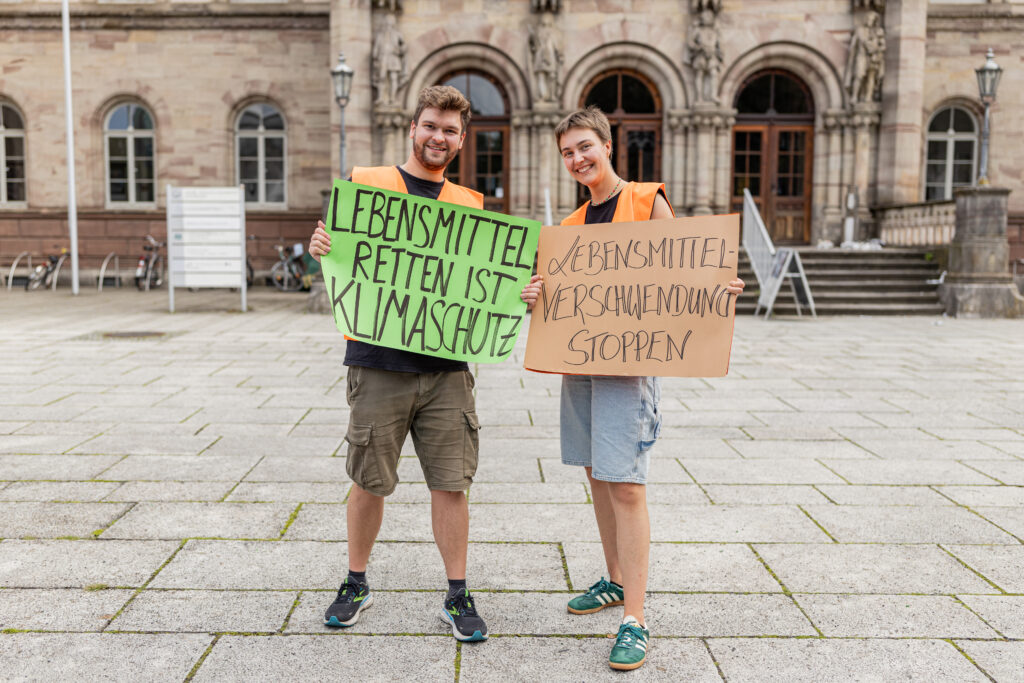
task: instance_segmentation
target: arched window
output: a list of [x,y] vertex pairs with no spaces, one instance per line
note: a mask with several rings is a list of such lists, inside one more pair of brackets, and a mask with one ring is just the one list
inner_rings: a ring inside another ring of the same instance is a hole
[[270,104],[260,103],[248,106],[240,113],[236,122],[236,173],[238,180],[245,188],[245,199],[247,203],[283,206],[286,202],[286,125],[281,112]]
[[155,202],[155,154],[153,117],[145,108],[133,103],[119,105],[109,113],[104,126],[107,188],[107,204],[151,204]]
[[0,102],[0,204],[26,201],[25,170],[25,147],[24,120],[18,111],[10,104]]
[[731,204],[734,211],[742,210],[744,190],[749,190],[764,219],[768,231],[773,240],[784,243],[805,243],[810,239],[811,191],[814,125],[814,103],[808,87],[794,75],[783,70],[771,69],[752,74],[742,85],[734,101],[737,114],[733,131],[732,194]]
[[973,186],[977,171],[977,124],[974,117],[967,109],[957,106],[948,106],[937,111],[930,120],[927,131],[927,152],[925,190],[925,200],[950,200],[955,187]]
[[475,189],[484,195],[484,209],[507,213],[509,204],[509,108],[507,96],[496,80],[483,72],[464,70],[449,74],[441,80],[440,84],[455,87],[470,100],[472,113],[471,125],[462,149],[447,169],[447,177],[453,182]]
[[616,172],[626,180],[644,182],[661,180],[661,146],[662,106],[661,99],[654,84],[637,72],[621,69],[605,72],[592,79],[583,92],[581,106],[595,105],[607,115],[612,129],[613,146],[612,159]]

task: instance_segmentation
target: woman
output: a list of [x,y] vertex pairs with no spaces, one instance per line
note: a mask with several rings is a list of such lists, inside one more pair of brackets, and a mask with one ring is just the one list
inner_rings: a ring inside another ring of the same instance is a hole
[[[649,561],[650,529],[645,488],[650,449],[660,433],[660,385],[657,377],[563,375],[561,397],[561,450],[563,464],[584,466],[591,490],[595,514],[610,580],[600,579],[587,592],[568,601],[568,611],[575,614],[593,613],[610,606],[623,605],[623,619],[608,661],[612,669],[629,670],[638,668],[644,664],[650,636],[643,613]],[[610,158],[612,149],[610,125],[605,115],[594,106],[571,113],[556,128],[555,137],[566,168],[573,178],[587,187],[592,198],[563,221],[562,226],[674,218],[662,184],[626,182],[615,173]],[[541,292],[542,277],[536,274],[520,295],[531,310]],[[744,281],[735,279],[727,287],[736,296],[743,291]]]

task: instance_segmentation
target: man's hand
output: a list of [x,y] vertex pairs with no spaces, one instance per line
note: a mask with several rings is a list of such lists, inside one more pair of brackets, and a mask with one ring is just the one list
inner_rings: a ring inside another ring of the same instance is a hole
[[727,291],[732,294],[737,296],[741,294],[744,290],[745,284],[743,280],[737,277],[737,278],[729,282],[727,286]]
[[329,253],[331,249],[331,240],[326,230],[326,226],[322,221],[318,220],[317,227],[311,237],[308,250],[310,254],[317,262],[321,262],[321,256]]
[[524,287],[521,293],[521,298],[527,305],[527,310],[532,310],[540,294],[543,283],[542,275],[536,274],[531,277],[530,282]]

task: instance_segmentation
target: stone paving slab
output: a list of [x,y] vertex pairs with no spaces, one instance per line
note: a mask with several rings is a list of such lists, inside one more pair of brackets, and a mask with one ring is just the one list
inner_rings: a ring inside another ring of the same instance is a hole
[[872,454],[854,443],[840,440],[828,441],[730,441],[729,444],[745,458],[766,458],[775,459],[780,457],[793,459],[798,458],[816,459],[820,458],[835,459],[873,459]]
[[171,539],[204,538],[248,539],[252,538],[275,539],[279,537],[296,507],[289,503],[190,503],[142,502],[133,507],[127,514],[104,532],[103,537],[113,539]]
[[994,447],[978,441],[937,441],[933,442],[894,440],[876,440],[862,439],[856,442],[861,447],[884,459],[901,460],[1012,460],[1012,456],[1003,453]]
[[807,505],[802,508],[840,543],[922,543],[1020,543],[1014,537],[969,510],[960,507],[852,506]]
[[770,460],[708,460],[692,458],[683,458],[679,462],[699,484],[823,484],[844,482],[840,477],[819,463],[807,460],[778,458]]
[[[648,587],[650,591],[764,593],[781,592],[782,588],[748,546],[741,544],[702,544],[652,543],[650,554],[650,567]],[[573,588],[583,591],[603,576],[607,576],[601,545],[597,542],[584,543],[571,542],[563,544],[566,561]]]
[[216,632],[275,632],[282,626],[297,597],[296,593],[289,591],[262,591],[146,590],[139,594],[110,625],[108,630],[117,631]]
[[165,561],[171,558],[179,544],[167,541],[43,540],[7,540],[0,541],[0,587],[15,588],[59,588],[104,585],[114,587],[138,587],[147,581]]
[[69,450],[70,454],[94,454],[143,456],[152,455],[198,455],[212,445],[216,439],[210,436],[156,435],[148,435],[143,440],[132,434],[119,434],[117,435],[102,435],[85,442]]
[[59,454],[71,451],[86,438],[82,435],[43,435],[13,434],[11,435],[0,435],[0,453],[7,454]]
[[866,461],[822,459],[821,462],[849,482],[855,484],[924,485],[988,484],[999,483],[995,479],[959,462],[941,461]]
[[996,681],[1005,682],[1019,681],[1024,670],[1024,642],[1001,642],[957,641],[957,645],[964,650],[979,667]]
[[992,485],[993,486],[949,486],[936,488],[938,492],[962,505],[970,507],[979,506],[991,506],[1024,507],[1024,486],[1016,486],[1012,487]]
[[456,645],[451,637],[372,636],[356,637],[300,636],[224,636],[215,645],[193,681],[261,681],[276,682],[284,680],[323,680],[326,672],[358,672],[359,680],[388,682],[401,679],[413,671],[418,681],[443,681],[447,683],[454,680]]
[[345,459],[336,457],[304,456],[297,455],[288,457],[274,456],[267,456],[260,459],[258,464],[244,475],[245,482],[323,482],[347,484],[351,481],[345,471]]
[[78,680],[157,682],[171,680],[184,680],[214,638],[204,634],[184,634],[172,636],[136,634],[17,633],[0,637],[0,671],[17,671],[16,676],[7,680],[26,681],[64,679],[71,669]]
[[105,528],[127,511],[130,506],[118,503],[52,503],[30,502],[1,502],[0,507],[0,537],[9,538],[27,538],[89,537],[96,531]]
[[677,506],[661,505],[650,507],[651,533],[652,541],[749,543],[768,542],[817,542],[828,541],[828,536],[796,506],[759,505],[729,506]]
[[[1024,546],[1017,545],[997,546],[971,545],[950,545],[945,547],[967,565],[995,584],[1004,591],[1012,593],[1024,593],[1024,573],[1020,570],[1024,565]],[[988,593],[996,591],[976,591]]]
[[[953,598],[945,596],[891,595],[810,595],[794,594],[794,599],[803,609],[809,619],[828,637],[900,637],[923,638],[995,638],[999,635],[962,604]],[[986,600],[986,596],[970,596]]]
[[219,481],[236,482],[247,474],[260,460],[259,455],[238,456],[193,455],[129,455],[102,474],[103,479],[115,481],[176,481],[215,482]]
[[656,633],[666,635],[707,636],[813,636],[818,633],[789,597],[781,595],[739,595],[699,594],[677,595],[661,593],[649,596],[648,601],[652,629],[657,622]]
[[121,485],[115,482],[13,482],[0,491],[0,501],[74,502],[97,502],[105,498]]
[[763,544],[753,546],[778,578],[792,592],[855,593],[905,593],[928,594],[972,593],[998,593],[997,589],[941,549],[933,545],[823,544]]
[[1016,486],[1024,486],[1024,462],[1016,461],[1004,462],[997,461],[993,462],[971,462],[972,467],[994,479],[998,483]]
[[765,484],[742,484],[738,485],[702,484],[703,489],[715,504],[732,505],[752,504],[757,505],[796,505],[830,502],[823,493],[811,485]]
[[958,598],[1001,634],[1007,638],[1024,639],[1024,596],[995,596],[965,595]]
[[[157,576],[150,586],[158,588],[257,589],[279,590],[294,589],[336,590],[346,572],[346,547],[344,543],[293,541],[276,542],[199,540],[189,542]],[[567,588],[561,556],[557,546],[550,544],[470,543],[467,574],[475,588],[495,590],[563,590]],[[373,570],[368,576],[373,586],[382,589],[434,589],[447,586],[439,554],[433,543],[402,543],[378,542],[373,549]]]
[[30,589],[1,589],[0,594],[0,629],[59,631],[102,631],[114,615],[134,594],[134,590]]
[[640,674],[625,674],[611,670],[606,663],[613,641],[605,638],[588,638],[580,639],[560,637],[556,638],[497,638],[487,644],[493,650],[480,647],[463,647],[459,680],[469,683],[505,680],[546,681],[565,683],[584,681],[621,681],[627,676],[659,683],[690,681],[697,683],[718,683],[722,680],[705,646],[700,641],[654,638],[650,646],[651,659]]
[[[234,502],[283,502],[298,503],[302,502],[319,503],[340,503],[346,499],[350,488],[350,482],[329,483],[283,482],[256,483],[242,482],[232,489],[226,500]],[[394,495],[388,498],[389,503]]]
[[815,489],[837,504],[842,505],[877,506],[881,505],[912,506],[955,505],[955,503],[935,489],[925,486],[858,485],[819,485]]
[[215,442],[206,452],[211,455],[231,456],[257,454],[272,456],[330,456],[336,454],[342,446],[342,436],[324,437],[276,436],[254,435],[227,435]]
[[210,502],[222,500],[235,485],[230,482],[191,482],[169,481],[126,481],[105,498],[109,501],[129,501],[133,502],[148,501],[172,501],[191,502],[204,501]]
[[727,681],[777,682],[783,683],[849,680],[851,674],[864,681],[885,681],[889,680],[956,683],[975,682],[981,683],[990,680],[947,642],[935,640],[869,640],[715,639],[707,642]]

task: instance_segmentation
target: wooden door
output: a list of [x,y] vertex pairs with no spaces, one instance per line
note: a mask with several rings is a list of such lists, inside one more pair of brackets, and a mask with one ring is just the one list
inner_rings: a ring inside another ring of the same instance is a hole
[[481,125],[473,124],[468,133],[462,149],[459,154],[448,167],[446,175],[451,181],[476,190],[484,195],[484,209],[507,214],[509,205],[508,186],[509,137],[507,125]]
[[770,236],[775,243],[808,243],[810,235],[811,184],[813,125],[738,125],[734,127],[732,186],[732,206],[734,211],[742,211],[743,190],[748,188],[760,211]]

